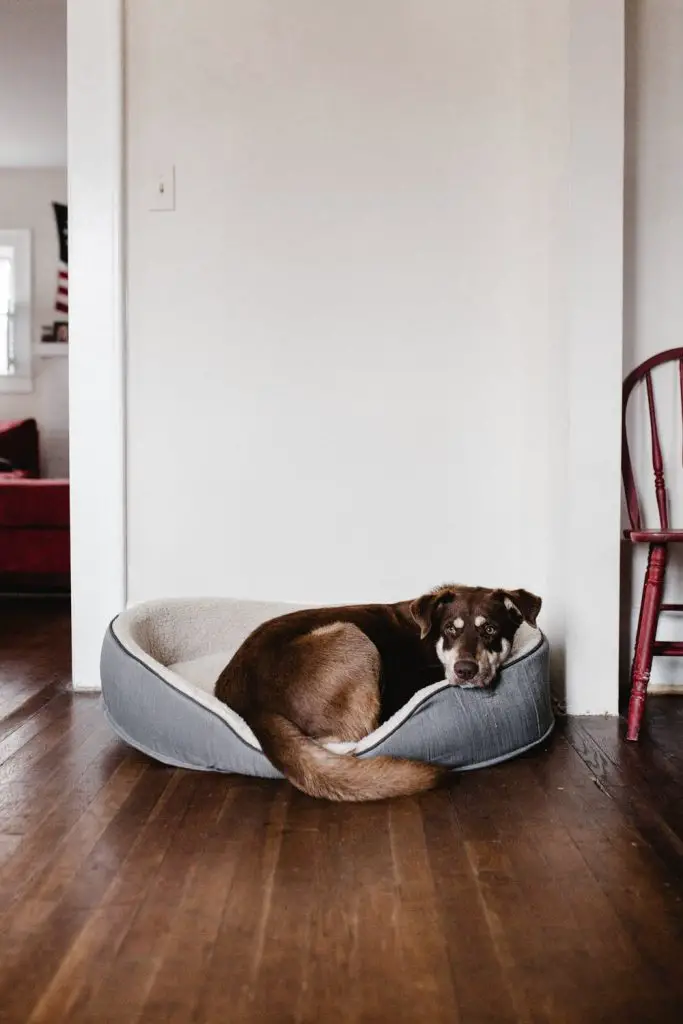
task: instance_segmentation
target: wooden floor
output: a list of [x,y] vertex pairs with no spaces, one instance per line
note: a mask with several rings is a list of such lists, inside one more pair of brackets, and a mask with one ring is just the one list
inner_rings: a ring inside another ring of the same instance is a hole
[[128,749],[108,732],[96,698],[69,693],[68,608],[57,602],[0,603],[0,1021],[15,1024],[172,1022],[176,1024],[232,1024],[236,1022],[372,1022],[378,1024],[461,1022],[680,1022],[683,1015],[683,704],[672,699],[651,700],[646,734],[638,747],[624,745],[614,720],[583,719],[563,723],[547,747],[510,764],[458,777],[450,790],[378,805],[334,806],[306,798],[284,784],[171,770]]

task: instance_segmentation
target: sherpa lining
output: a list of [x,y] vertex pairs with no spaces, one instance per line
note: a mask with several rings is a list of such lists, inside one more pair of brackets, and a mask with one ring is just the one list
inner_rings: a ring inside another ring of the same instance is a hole
[[[295,605],[207,598],[190,600],[170,599],[136,605],[119,615],[110,625],[114,636],[129,653],[172,687],[206,708],[223,720],[246,744],[261,752],[261,745],[246,722],[233,710],[214,696],[214,688],[220,673],[252,630],[268,619],[298,609]],[[388,720],[357,743],[328,743],[326,747],[337,752],[360,754],[372,748],[396,730],[431,695],[449,686],[445,679],[420,690]],[[523,622],[514,638],[511,654],[502,671],[532,652],[542,641],[541,630]]]

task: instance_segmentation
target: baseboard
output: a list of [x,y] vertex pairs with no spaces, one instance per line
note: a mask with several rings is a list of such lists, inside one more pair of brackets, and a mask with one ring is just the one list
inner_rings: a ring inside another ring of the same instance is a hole
[[647,691],[648,695],[663,696],[683,696],[683,683],[679,684],[657,683],[652,683],[648,685]]

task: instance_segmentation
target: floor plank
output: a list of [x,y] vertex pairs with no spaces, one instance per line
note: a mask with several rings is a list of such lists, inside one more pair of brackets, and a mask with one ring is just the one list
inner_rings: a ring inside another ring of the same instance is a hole
[[57,600],[0,602],[0,1021],[9,1024],[226,1024],[295,1024],[461,1024],[671,1022],[683,1020],[683,809],[683,700],[651,698],[641,743],[625,745],[622,722],[606,719],[563,720],[544,747],[505,765],[461,776],[446,790],[376,805],[331,805],[311,800],[282,783],[180,771],[151,762],[110,734],[96,697],[73,695],[69,687],[69,603]]

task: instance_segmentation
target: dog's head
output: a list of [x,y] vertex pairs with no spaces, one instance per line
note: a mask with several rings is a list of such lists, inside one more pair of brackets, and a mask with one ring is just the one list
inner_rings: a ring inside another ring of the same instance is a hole
[[509,590],[456,586],[443,586],[413,601],[410,608],[413,617],[419,626],[422,638],[431,637],[435,643],[436,653],[444,667],[447,681],[453,685],[468,687],[487,687],[492,683],[500,667],[509,656],[516,631],[524,620],[535,626],[542,602],[540,598],[523,589]]

